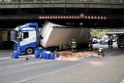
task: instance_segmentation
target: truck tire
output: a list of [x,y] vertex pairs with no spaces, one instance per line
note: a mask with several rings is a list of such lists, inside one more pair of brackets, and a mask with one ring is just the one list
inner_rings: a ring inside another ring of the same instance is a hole
[[59,48],[59,46],[56,47],[57,51],[61,50]]
[[50,47],[51,51],[50,49],[51,52],[55,52],[59,51],[59,47],[57,46],[53,46],[55,47]]
[[53,47],[53,52],[54,52],[57,51],[55,52],[59,51],[59,47],[58,46],[54,46],[56,47]]
[[119,48],[122,46],[118,45],[118,49]]
[[34,53],[34,49],[32,48],[27,48],[26,50],[26,54],[28,54],[29,55]]
[[59,51],[63,51],[63,46],[59,46]]

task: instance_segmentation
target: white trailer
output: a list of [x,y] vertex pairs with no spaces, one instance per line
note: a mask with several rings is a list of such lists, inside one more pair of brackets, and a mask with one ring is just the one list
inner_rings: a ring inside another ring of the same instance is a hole
[[42,38],[40,41],[40,43],[43,47],[47,47],[60,46],[58,47],[69,45],[73,38],[74,39],[75,39],[78,45],[79,44],[88,44],[90,39],[91,39],[90,29],[86,28],[77,27],[73,27],[58,25],[50,22],[46,22],[40,31],[40,34]]

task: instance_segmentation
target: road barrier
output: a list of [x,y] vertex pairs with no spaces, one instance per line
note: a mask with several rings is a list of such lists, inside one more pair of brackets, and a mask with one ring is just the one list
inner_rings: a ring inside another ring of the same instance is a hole
[[54,53],[50,53],[50,59],[55,59],[55,57]]
[[60,58],[60,54],[59,53],[55,53],[55,54],[49,51],[43,50],[36,50],[34,54],[34,57],[37,58],[50,59],[59,59]]
[[16,51],[13,51],[13,55],[11,56],[15,59],[18,59],[19,57],[18,51],[14,50]]
[[35,50],[35,54],[34,52],[35,58],[39,58],[40,57],[40,53],[39,50]]

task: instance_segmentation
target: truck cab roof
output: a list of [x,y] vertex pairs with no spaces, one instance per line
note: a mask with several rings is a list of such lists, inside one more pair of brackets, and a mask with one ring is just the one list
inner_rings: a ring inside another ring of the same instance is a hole
[[15,30],[18,31],[22,32],[28,30],[28,31],[31,30],[36,30],[34,29],[38,30],[38,24],[36,23],[27,23],[27,24],[16,27]]

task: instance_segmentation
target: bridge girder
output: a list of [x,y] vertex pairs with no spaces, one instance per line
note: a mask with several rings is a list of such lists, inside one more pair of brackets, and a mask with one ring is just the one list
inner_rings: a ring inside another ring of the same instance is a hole
[[[0,28],[3,27],[9,27],[6,25],[10,25],[10,27],[15,27],[23,23],[30,22],[36,22],[40,23],[41,21],[50,20],[48,21],[58,22],[58,20],[60,20],[59,23],[64,24],[74,25],[79,26],[80,23],[84,23],[82,27],[124,27],[124,1],[122,0],[6,0],[6,2],[0,2]],[[77,18],[73,17],[73,18],[70,16],[71,17],[67,16],[72,14],[75,15],[77,15]],[[60,17],[55,18],[56,15]],[[83,14],[86,17],[82,17]],[[101,19],[105,17],[107,19]],[[62,16],[66,16],[64,17],[62,19]],[[11,2],[8,2],[9,1]]]
[[39,27],[43,27],[41,26],[46,22],[44,21],[49,21],[55,23],[63,25],[74,26],[80,27],[79,26],[83,28],[98,28],[103,29],[103,28],[107,29],[116,28],[124,28],[124,20],[122,19],[108,19],[104,20],[94,19],[74,19],[76,20],[68,19],[60,19],[62,20],[58,19],[29,19],[31,20],[27,19],[23,19],[17,20],[19,19],[12,20],[13,19],[9,20],[0,20],[0,28],[15,28],[16,26],[26,24],[24,23],[37,22],[39,25]]
[[120,8],[124,8],[124,4],[106,4],[92,3],[80,3],[68,4],[58,3],[60,4],[52,3],[53,4],[49,3],[51,4],[47,3],[26,3],[24,4],[20,3],[16,4],[18,3],[14,4],[0,4],[0,8],[4,8],[2,9],[7,8],[118,8],[116,9]]

